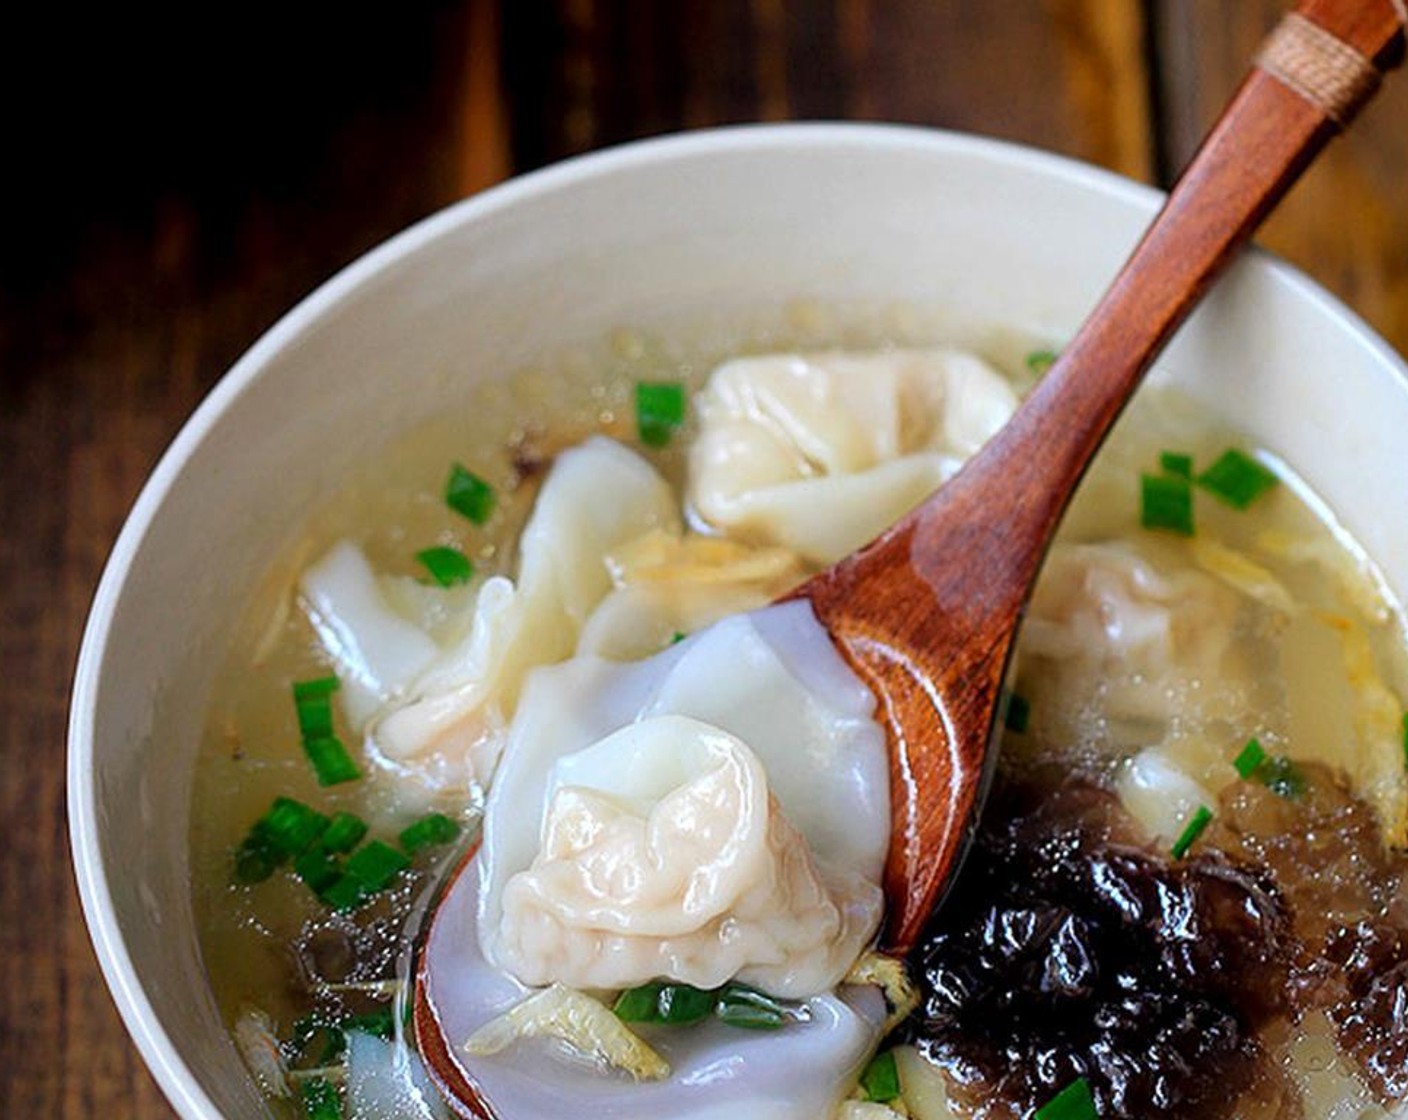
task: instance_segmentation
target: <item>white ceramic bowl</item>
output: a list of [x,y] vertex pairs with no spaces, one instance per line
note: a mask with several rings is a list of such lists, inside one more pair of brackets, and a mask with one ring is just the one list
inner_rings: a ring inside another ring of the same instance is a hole
[[[494,376],[625,323],[641,326],[694,313],[777,307],[789,299],[914,301],[1063,338],[1080,321],[1158,206],[1160,194],[1062,158],[976,138],[885,126],[778,126],[698,133],[606,151],[528,176],[447,209],[357,261],[293,310],[241,359],[188,422],[147,484],[114,549],[93,605],[78,667],[70,724],[69,796],[77,877],[96,950],[126,1025],[175,1109],[188,1120],[264,1116],[264,1108],[221,1025],[203,973],[187,883],[189,790],[206,695],[235,611],[301,510],[371,442],[463,401],[467,379]],[[1408,386],[1401,361],[1352,314],[1298,273],[1261,255],[1242,262],[1174,342],[1163,369],[1291,463],[1316,487],[1380,564],[1400,598],[1408,591],[1408,518],[1396,515],[1408,486]]]

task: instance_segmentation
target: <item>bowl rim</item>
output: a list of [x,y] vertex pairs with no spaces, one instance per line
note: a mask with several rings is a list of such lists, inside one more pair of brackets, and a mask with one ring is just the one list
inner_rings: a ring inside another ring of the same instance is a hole
[[[957,156],[1086,190],[1112,204],[1138,211],[1150,220],[1167,195],[1163,191],[1076,159],[1011,141],[912,124],[841,122],[788,122],[699,129],[630,142],[580,155],[515,177],[433,212],[341,268],[286,312],[249,347],[219,379],[180,428],[143,485],[108,556],[90,606],[73,677],[67,733],[67,797],[70,849],[85,923],[103,975],[129,1035],[168,1101],[186,1120],[222,1120],[196,1075],[171,1043],[134,968],[115,911],[101,852],[93,765],[99,672],[107,651],[116,609],[137,551],[174,482],[221,416],[282,350],[363,284],[458,228],[545,195],[642,168],[704,157],[799,152],[810,149],[905,152],[921,156]],[[1254,246],[1246,255],[1297,298],[1310,303],[1408,384],[1408,364],[1362,318],[1305,273]]]

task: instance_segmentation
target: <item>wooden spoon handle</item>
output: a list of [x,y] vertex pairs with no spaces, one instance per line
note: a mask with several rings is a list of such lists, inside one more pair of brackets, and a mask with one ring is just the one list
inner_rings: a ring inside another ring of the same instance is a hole
[[[1380,74],[1402,61],[1404,50],[1403,0],[1307,0],[1284,20],[1264,45],[1254,67],[1176,185],[1164,207],[1096,309],[1035,392],[963,481],[989,495],[1003,488],[1022,500],[1011,509],[1027,520],[1023,525],[1005,512],[1002,539],[1030,541],[1030,551],[1011,560],[1034,574],[1077,481],[1140,379],[1189,312],[1316,155],[1377,89]],[[1041,450],[1014,460],[1012,446]],[[983,477],[1001,463],[1003,478]]]

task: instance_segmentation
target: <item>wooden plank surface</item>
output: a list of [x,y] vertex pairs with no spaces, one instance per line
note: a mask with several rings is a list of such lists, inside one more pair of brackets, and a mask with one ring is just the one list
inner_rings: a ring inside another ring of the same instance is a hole
[[[410,221],[514,171],[628,138],[719,123],[817,117],[888,119],[972,130],[1051,148],[1146,179],[1179,161],[1229,88],[1273,5],[1242,0],[1171,0],[1146,6],[1133,0],[535,0],[416,0],[367,16],[328,20],[274,3],[240,6],[213,26],[201,15],[115,11],[75,27],[65,10],[12,17],[0,39],[0,93],[10,170],[0,186],[0,654],[0,822],[0,1098],[5,1116],[154,1120],[171,1116],[118,1023],[84,934],[67,859],[63,798],[63,738],[67,693],[84,615],[105,555],[148,469],[214,379],[285,309],[338,267]],[[1268,238],[1353,301],[1403,348],[1408,336],[1408,82],[1304,186]]]

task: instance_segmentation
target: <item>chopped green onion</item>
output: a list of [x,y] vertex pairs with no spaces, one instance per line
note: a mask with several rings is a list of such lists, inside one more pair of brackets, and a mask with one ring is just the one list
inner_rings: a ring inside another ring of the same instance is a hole
[[697,1022],[713,1014],[730,1025],[747,1029],[770,1030],[783,1026],[789,1017],[788,1009],[783,1004],[762,992],[744,985],[730,983],[720,989],[706,990],[684,984],[661,982],[652,982],[620,992],[613,1006],[613,1013],[624,1022],[661,1023],[679,1025]]
[[1010,693],[1008,697],[1004,720],[1007,729],[1019,734],[1026,731],[1029,723],[1030,713],[1030,703],[1026,698],[1016,693]]
[[677,382],[638,382],[635,387],[635,399],[637,428],[641,441],[650,447],[662,447],[668,444],[673,434],[684,422],[686,403],[684,386]]
[[[299,1058],[306,1058],[310,1056],[307,1052],[309,1043],[320,1033],[331,1029],[325,1019],[319,1013],[310,1013],[299,1018],[293,1025],[293,1034],[288,1045]],[[321,1065],[327,1054],[315,1058],[315,1065]]]
[[329,852],[344,853],[351,851],[364,837],[369,829],[367,823],[350,812],[340,811],[334,815],[331,821],[319,839],[319,844]]
[[482,525],[488,521],[494,511],[496,503],[495,492],[488,483],[457,462],[452,465],[450,476],[447,481],[444,496],[446,504],[475,524]]
[[661,1022],[673,1024],[685,1024],[697,1022],[709,1016],[714,1011],[718,998],[718,993],[711,990],[702,990],[686,984],[665,984],[657,996],[657,1007]]
[[680,1025],[698,1022],[713,1013],[719,997],[718,991],[700,989],[687,984],[653,982],[621,992],[613,1007],[615,1014],[624,1022],[644,1022]]
[[310,807],[291,798],[278,797],[270,808],[252,827],[236,851],[234,877],[236,882],[248,885],[268,879],[275,869],[291,857],[299,854],[319,837],[328,824],[328,818]]
[[343,1115],[339,1095],[333,1085],[323,1078],[311,1078],[302,1084],[302,1102],[305,1117],[309,1120],[342,1120]]
[[390,1007],[367,1014],[349,1016],[339,1021],[339,1027],[345,1031],[358,1031],[384,1039],[390,1039],[395,1034],[395,1016]]
[[1160,467],[1167,474],[1187,479],[1191,481],[1193,477],[1193,459],[1191,455],[1169,451],[1163,451],[1160,456]]
[[268,840],[272,847],[286,857],[297,855],[317,839],[328,826],[329,820],[325,815],[294,799],[283,796],[276,798],[268,812],[255,825],[252,832],[257,832]]
[[336,676],[330,675],[325,677],[299,682],[294,682],[292,687],[295,703],[322,698],[329,698],[332,694],[340,689],[340,682]]
[[322,901],[333,908],[342,911],[354,909],[367,899],[368,895],[360,883],[350,875],[344,874],[319,894]]
[[312,765],[320,786],[327,786],[357,779],[361,776],[360,771],[341,741],[333,735],[315,738],[305,739],[303,743],[304,750]]
[[1235,449],[1228,449],[1210,467],[1196,477],[1197,484],[1227,504],[1239,510],[1246,508],[1256,499],[1279,483],[1277,475],[1253,458]]
[[1194,535],[1192,489],[1188,480],[1175,475],[1165,474],[1161,475],[1143,474],[1141,478],[1141,525],[1147,529],[1163,529],[1186,536]]
[[334,733],[331,700],[325,696],[296,701],[296,711],[301,735],[305,739],[331,737]]
[[677,644],[685,639],[687,635],[684,632],[678,631],[673,632],[670,644],[672,645]]
[[1283,755],[1265,760],[1258,768],[1256,775],[1257,779],[1275,794],[1288,800],[1297,800],[1304,795],[1306,786],[1304,775],[1292,760]]
[[1086,1079],[1082,1077],[1068,1085],[1046,1104],[1036,1111],[1035,1120],[1099,1120],[1099,1113],[1096,1108],[1090,1087]]
[[1267,758],[1265,751],[1257,739],[1252,737],[1243,748],[1234,761],[1234,766],[1241,778],[1250,779]]
[[764,1030],[774,1030],[783,1026],[788,1018],[787,1009],[780,1003],[764,993],[746,986],[732,983],[725,986],[719,993],[716,1008],[718,1018],[729,1025],[745,1029]]
[[875,1056],[861,1075],[860,1084],[868,1100],[878,1102],[889,1102],[900,1095],[900,1085],[894,1050],[888,1050]]
[[664,985],[657,981],[622,991],[613,1005],[613,1011],[623,1022],[658,1022],[658,996]]
[[1056,351],[1049,349],[1038,349],[1027,354],[1025,362],[1029,370],[1037,376],[1042,376],[1055,364],[1059,356]]
[[458,549],[447,546],[437,546],[418,552],[415,557],[426,569],[436,584],[446,588],[469,582],[474,573],[473,563]]
[[409,867],[409,860],[400,852],[381,841],[373,840],[349,856],[345,865],[345,875],[358,883],[369,894],[378,892],[389,886],[398,874]]
[[[294,683],[292,689],[304,750],[314,769],[320,785],[325,786],[359,778],[360,771],[340,740],[334,734],[331,695],[341,687],[336,675]],[[328,826],[324,817],[319,832]]]
[[459,835],[460,827],[455,821],[440,813],[430,813],[400,832],[399,845],[406,854],[413,856],[423,849],[449,843]]
[[1171,849],[1172,856],[1176,859],[1182,859],[1212,820],[1214,815],[1211,809],[1206,806],[1200,806],[1196,811]]
[[248,885],[267,880],[284,857],[272,850],[267,841],[260,837],[248,836],[237,849],[235,857],[234,880],[240,884]]
[[294,860],[294,870],[300,879],[316,894],[320,894],[334,884],[343,875],[338,862],[321,844],[314,844]]

